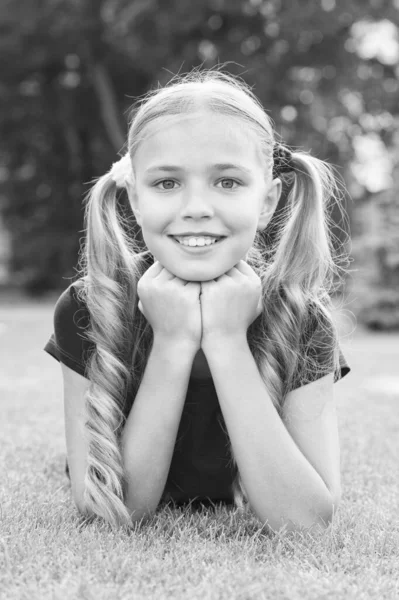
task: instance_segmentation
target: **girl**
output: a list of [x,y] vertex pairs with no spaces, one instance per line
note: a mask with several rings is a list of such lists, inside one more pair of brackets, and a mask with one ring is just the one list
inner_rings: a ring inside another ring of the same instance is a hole
[[[194,71],[147,95],[134,112],[129,131],[127,154],[97,181],[87,196],[85,212],[86,243],[80,258],[81,276],[58,298],[54,315],[54,332],[44,349],[61,362],[63,377],[68,474],[75,503],[82,514],[101,517],[113,525],[127,524],[153,514],[161,502],[218,501],[251,508],[257,517],[273,529],[311,527],[315,522],[326,528],[340,499],[340,454],[332,384],[350,371],[339,346],[330,296],[337,267],[334,257],[328,209],[330,200],[339,198],[331,166],[301,151],[292,152],[276,141],[271,121],[248,85],[231,75],[212,70]],[[124,188],[146,247],[139,247],[118,191]],[[284,179],[289,191],[286,205],[277,211]]]

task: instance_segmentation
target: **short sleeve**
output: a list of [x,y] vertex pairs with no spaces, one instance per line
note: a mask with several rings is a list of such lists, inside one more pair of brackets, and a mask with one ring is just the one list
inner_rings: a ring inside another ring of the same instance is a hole
[[74,282],[61,294],[55,305],[53,321],[54,331],[43,349],[58,361],[63,363],[71,369],[83,376],[86,376],[86,368],[87,360],[94,347],[94,344],[85,339],[84,332],[89,324],[89,313],[87,308],[83,301],[77,296],[79,282]]
[[338,381],[347,375],[351,370],[350,366],[349,366],[345,357],[339,344],[338,345],[339,359],[339,363],[340,367],[338,372],[335,377],[334,382]]
[[[319,323],[315,328],[315,332],[310,344],[309,355],[313,357],[317,366],[316,373],[312,380],[318,379],[329,372],[334,372],[334,383],[346,376],[351,370],[342,351],[339,341],[335,342],[333,335],[328,326]],[[335,352],[339,360],[339,368],[335,370],[335,366],[332,360],[332,351]]]
[[351,370],[349,365],[338,341],[334,336],[331,327],[327,324],[312,318],[310,329],[305,337],[304,347],[305,351],[304,361],[296,374],[293,385],[290,389],[295,389],[309,383],[317,380],[330,373],[334,373],[334,383],[346,376]]

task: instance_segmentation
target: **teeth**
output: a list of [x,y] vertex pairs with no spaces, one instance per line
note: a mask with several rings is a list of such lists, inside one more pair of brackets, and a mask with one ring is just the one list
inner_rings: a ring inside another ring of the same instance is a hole
[[175,237],[176,240],[180,243],[187,246],[201,246],[210,245],[217,242],[217,238],[212,238],[207,236],[207,237],[192,238],[184,237]]

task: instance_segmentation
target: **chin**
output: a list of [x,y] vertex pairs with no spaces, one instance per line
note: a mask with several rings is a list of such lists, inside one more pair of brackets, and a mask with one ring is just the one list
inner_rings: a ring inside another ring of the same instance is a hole
[[182,263],[166,264],[160,260],[159,262],[173,275],[183,280],[193,282],[204,282],[213,280],[223,275],[233,268],[238,261],[217,267],[215,264],[206,264],[202,265],[198,264],[194,266],[192,265],[183,265]]
[[[189,261],[178,260],[174,257],[171,257],[164,255],[163,258],[158,258],[157,254],[152,252],[154,259],[160,263],[165,269],[175,276],[183,280],[193,282],[204,282],[213,280],[223,275],[235,266],[240,259],[227,261],[209,261],[209,259],[204,259],[203,264],[199,261],[194,264]],[[215,263],[219,262],[219,265]]]
[[192,276],[189,278],[185,277],[181,277],[181,279],[185,279],[186,281],[195,282],[201,283],[202,282],[212,281],[224,273],[219,273],[221,274],[218,274],[210,276],[204,276],[202,277],[198,276],[196,277]]

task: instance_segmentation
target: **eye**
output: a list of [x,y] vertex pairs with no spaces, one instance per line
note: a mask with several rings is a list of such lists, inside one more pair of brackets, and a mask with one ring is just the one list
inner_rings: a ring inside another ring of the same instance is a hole
[[[219,183],[225,181],[229,181],[234,183],[238,185],[238,186],[242,185],[242,183],[234,179],[230,178],[224,178],[217,183]],[[159,185],[164,183],[166,182],[177,183],[173,180],[169,179],[164,179],[154,184],[154,187],[158,187]],[[237,188],[229,187],[223,187],[223,189],[235,189]],[[168,188],[162,188],[165,190],[171,190],[175,188],[170,187]]]
[[[161,183],[170,182],[175,183],[175,181],[170,179],[165,179],[160,181],[155,184],[154,183],[154,187],[158,187]],[[174,188],[167,188],[169,190]]]
[[[225,178],[221,180],[219,180],[223,182],[224,181],[228,181],[236,183],[238,185],[243,185],[240,182],[234,179],[230,178]],[[227,188],[223,187],[223,189],[234,189],[236,188],[229,187]]]

